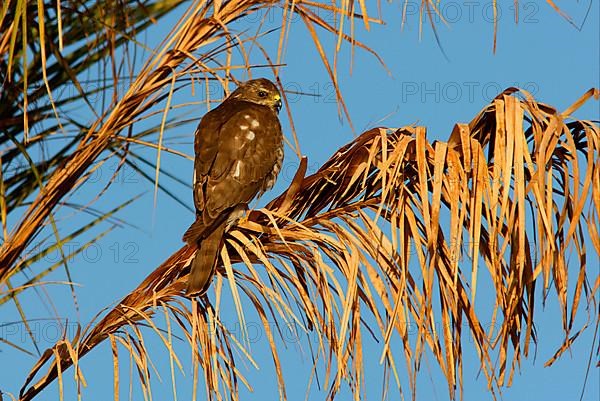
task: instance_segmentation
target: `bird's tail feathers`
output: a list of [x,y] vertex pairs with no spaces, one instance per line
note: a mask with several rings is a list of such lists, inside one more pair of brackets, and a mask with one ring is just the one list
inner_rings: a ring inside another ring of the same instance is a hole
[[197,216],[195,222],[187,229],[182,238],[182,240],[190,245],[196,245],[202,240],[207,237],[226,221],[228,221],[231,214],[231,208],[220,213],[217,217],[213,219],[207,224],[201,216]]
[[191,265],[190,275],[188,279],[186,293],[189,295],[203,295],[209,287],[214,274],[217,257],[220,249],[222,240],[226,226],[225,222],[223,222],[218,226],[207,236],[200,243]]
[[186,231],[183,236],[182,240],[189,244],[196,244],[202,237],[207,227],[202,218],[198,217],[190,227]]

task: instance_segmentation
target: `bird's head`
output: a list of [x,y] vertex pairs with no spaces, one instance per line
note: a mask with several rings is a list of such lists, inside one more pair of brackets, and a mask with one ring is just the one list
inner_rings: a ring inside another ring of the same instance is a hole
[[247,81],[240,84],[230,96],[229,98],[241,100],[264,105],[269,107],[278,113],[282,106],[281,95],[274,83],[267,79],[262,78]]

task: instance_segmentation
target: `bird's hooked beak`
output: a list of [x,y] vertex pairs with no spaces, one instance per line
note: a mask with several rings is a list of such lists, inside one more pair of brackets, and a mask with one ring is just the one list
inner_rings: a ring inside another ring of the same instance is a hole
[[282,107],[282,102],[280,97],[278,96],[276,96],[275,108],[277,112],[278,113],[279,113]]

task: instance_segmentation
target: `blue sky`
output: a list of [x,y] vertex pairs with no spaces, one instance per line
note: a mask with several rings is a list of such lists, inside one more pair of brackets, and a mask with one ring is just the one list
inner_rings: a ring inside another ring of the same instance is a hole
[[[391,75],[370,55],[356,47],[350,72],[351,52],[346,43],[339,54],[338,77],[356,132],[377,126],[397,127],[415,124],[427,126],[429,139],[446,140],[455,122],[467,122],[503,88],[514,85],[527,89],[538,99],[562,110],[578,99],[589,87],[600,87],[599,3],[593,2],[582,28],[577,30],[545,3],[519,2],[519,23],[514,22],[514,6],[511,0],[498,5],[500,11],[497,51],[492,53],[493,27],[490,16],[490,3],[443,2],[440,9],[449,24],[436,24],[441,45],[437,44],[429,23],[425,20],[420,38],[416,4],[408,3],[408,19],[401,29],[401,2],[382,4],[386,25],[371,25],[370,33],[357,23],[355,36],[376,51],[384,60]],[[191,213],[160,191],[155,203],[152,184],[127,167],[97,208],[107,210],[130,197],[144,192],[143,197],[119,216],[140,229],[125,227],[115,230],[71,263],[74,280],[82,285],[77,288],[79,317],[66,287],[58,285],[48,287],[60,310],[59,316],[87,324],[102,309],[119,300],[182,244],[180,237],[194,217]],[[294,96],[290,105],[302,151],[309,158],[309,173],[315,170],[336,150],[355,136],[346,120],[340,122],[329,79],[301,21],[293,22],[286,59],[281,75],[284,87],[321,96]],[[536,354],[524,361],[511,386],[503,391],[505,401],[579,400],[593,339],[593,328],[588,329],[553,367],[543,368],[544,362],[552,356],[562,340],[558,306],[551,297],[543,309],[537,305],[536,318],[539,340]],[[304,400],[312,364],[307,341],[290,338],[281,354],[289,401]],[[243,392],[243,400],[277,400],[277,388],[266,338],[257,331],[251,348],[261,370],[245,364],[239,365],[254,387],[254,393]],[[82,366],[89,386],[84,391],[84,400],[109,400],[112,394],[112,368],[110,349],[104,345],[85,358]],[[38,360],[3,346],[0,350],[4,367],[0,387],[4,391],[17,393],[29,368]],[[445,381],[431,356],[423,364],[417,387],[417,400],[448,400]],[[475,350],[465,345],[464,380],[465,400],[491,400],[484,376],[479,374]],[[147,341],[157,353],[153,360],[163,379],[153,381],[154,400],[172,399],[168,360],[159,342],[148,332]],[[368,399],[381,399],[381,368],[378,363],[381,345],[365,338]],[[167,131],[165,141],[168,146],[190,153],[195,123]],[[285,165],[276,187],[258,203],[259,207],[288,186],[298,161],[288,147]],[[22,299],[30,319],[43,319],[53,315],[42,297],[32,291]],[[184,180],[191,180],[191,162],[163,154],[164,168]],[[50,346],[59,336],[57,324],[42,320],[33,322],[33,331],[40,336],[42,346]],[[597,400],[600,396],[598,369],[591,367],[584,400]],[[565,10],[579,26],[583,23],[589,2],[567,3]],[[179,400],[189,399],[192,375],[188,368],[184,375],[176,373]],[[32,349],[21,326],[4,326],[2,335]],[[162,22],[145,37],[151,46],[161,41],[172,25]],[[162,182],[191,206],[190,189],[161,177]],[[599,119],[599,103],[591,101],[576,114],[580,118]],[[111,176],[111,163],[100,170],[88,188],[98,188]],[[409,397],[407,377],[403,377],[401,343],[395,353],[405,396]],[[182,103],[203,101],[199,90],[195,96],[185,91],[173,101]],[[206,110],[202,104],[186,107],[187,117],[199,119]],[[319,391],[313,383],[308,400],[322,400],[327,391]],[[57,400],[55,385],[40,395],[39,400]],[[93,191],[81,189],[73,198],[81,201],[93,197]],[[331,54],[336,42],[321,31],[327,51]],[[6,322],[19,320],[17,312],[3,308]],[[122,369],[123,399],[127,399],[127,368]],[[178,348],[183,363],[189,361],[189,350],[184,345]],[[71,370],[66,376],[66,394],[73,394]],[[599,265],[598,256],[590,252],[590,272]],[[243,20],[236,25],[236,29],[256,29]],[[229,327],[235,329],[236,313],[232,307]],[[271,75],[267,69],[255,70],[254,77]],[[272,48],[277,39],[276,33],[264,43]],[[350,400],[350,393],[344,389],[337,399]],[[399,399],[393,382],[389,400]],[[134,400],[142,399],[138,386],[134,384]],[[61,270],[49,280],[66,280]],[[155,152],[145,151],[147,158],[156,158]],[[284,129],[289,133],[289,122],[284,120]],[[262,62],[258,51],[252,59]]]

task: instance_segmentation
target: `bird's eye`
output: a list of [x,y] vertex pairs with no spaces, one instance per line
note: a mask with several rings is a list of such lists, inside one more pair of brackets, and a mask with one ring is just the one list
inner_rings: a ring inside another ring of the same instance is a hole
[[266,91],[262,90],[261,89],[258,93],[258,96],[262,98],[268,97],[266,96],[268,95]]

